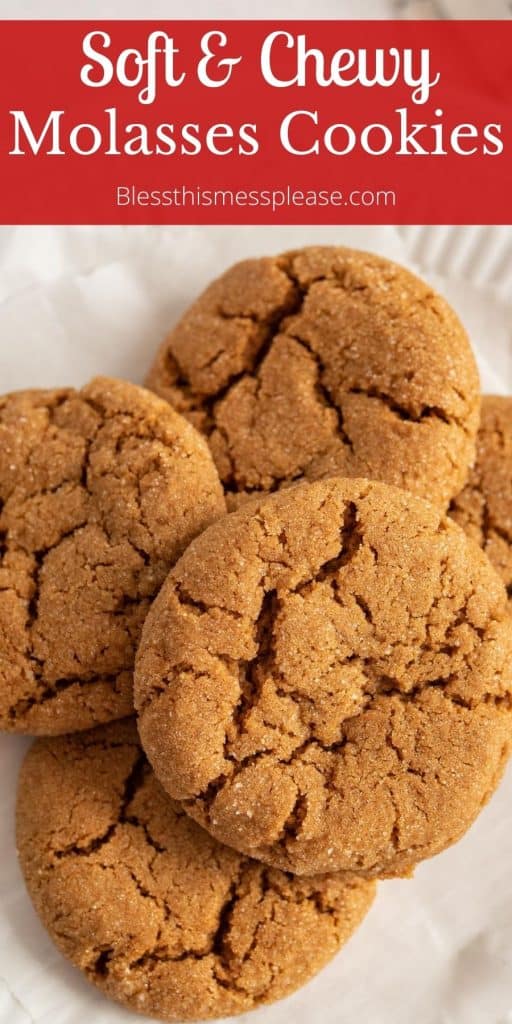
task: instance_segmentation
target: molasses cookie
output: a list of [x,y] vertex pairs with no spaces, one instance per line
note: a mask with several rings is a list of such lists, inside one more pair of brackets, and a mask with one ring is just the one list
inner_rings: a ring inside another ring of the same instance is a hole
[[485,555],[447,516],[409,493],[379,483],[335,478],[291,488],[252,502],[213,525],[190,545],[170,574],[148,615],[136,660],[135,697],[142,743],[163,786],[216,838],[271,865],[300,874],[340,871],[375,877],[408,874],[418,861],[437,853],[463,835],[493,791],[501,775],[512,743],[512,626],[503,585]]
[[313,976],[341,947],[368,911],[375,891],[372,882],[329,876],[313,880],[295,878],[234,853],[199,828],[163,791],[143,756],[134,723],[127,721],[71,736],[37,740],[25,760],[19,785],[17,827],[20,861],[33,902],[55,944],[87,977],[111,997],[134,1010],[165,1020],[202,1019],[240,1013],[289,994]]
[[477,440],[477,456],[475,465],[469,476],[466,486],[451,505],[451,515],[484,550],[496,569],[501,575],[510,595],[512,595],[512,397],[484,396],[482,402],[481,424]]
[[377,256],[345,248],[314,247],[271,258],[249,259],[232,267],[200,296],[166,339],[147,378],[147,385],[188,417],[207,437],[232,507],[238,505],[245,493],[271,491],[299,478],[316,479],[334,474],[375,479],[402,487],[445,507],[464,484],[473,457],[479,410],[479,376],[465,331],[452,309],[430,287],[403,268]]
[[221,486],[205,440],[167,404],[145,390],[121,381],[99,378],[81,390],[25,391],[0,398],[0,728],[11,731],[50,734],[80,729],[132,713],[133,659],[145,615],[168,570],[192,538],[225,510]]

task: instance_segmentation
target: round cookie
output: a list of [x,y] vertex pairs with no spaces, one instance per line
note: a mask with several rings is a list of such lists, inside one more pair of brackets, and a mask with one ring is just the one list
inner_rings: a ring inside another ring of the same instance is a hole
[[164,341],[147,379],[147,386],[169,401],[206,434],[232,507],[240,503],[245,493],[274,490],[298,478],[316,479],[334,474],[382,480],[423,496],[445,508],[464,484],[473,458],[479,411],[479,382],[475,362],[463,327],[449,305],[427,285],[405,269],[378,256],[345,248],[313,247],[271,258],[251,259],[233,266],[199,297]]
[[246,858],[223,846],[196,825],[163,791],[143,756],[134,723],[126,720],[82,734],[36,741],[24,762],[19,785],[17,823],[19,854],[28,889],[39,915],[59,949],[109,996],[135,1010],[163,1020],[202,1019],[240,1013],[289,994],[313,976],[348,939],[371,905],[375,888],[371,882],[329,876],[314,880],[298,879]]
[[25,391],[0,398],[0,729],[45,734],[73,731],[133,713],[133,659],[145,615],[168,570],[191,539],[226,510],[221,485],[204,439],[167,404],[148,391],[124,382],[99,377],[81,390]]
[[485,556],[448,517],[409,493],[375,482],[335,479],[297,486],[252,502],[212,526],[190,546],[169,575],[146,620],[135,666],[135,699],[143,745],[162,784],[216,838],[271,865],[301,874],[341,871],[376,877],[410,873],[417,862],[442,850],[465,832],[498,783],[512,743],[512,630],[503,585]]
[[509,597],[512,597],[512,397],[484,396],[482,402],[481,423],[477,440],[477,455],[475,465],[470,473],[466,486],[453,502],[450,511],[453,518],[484,550],[506,585]]

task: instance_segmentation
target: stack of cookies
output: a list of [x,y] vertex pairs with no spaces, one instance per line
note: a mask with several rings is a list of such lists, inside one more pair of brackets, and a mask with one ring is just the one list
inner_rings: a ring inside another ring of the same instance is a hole
[[39,735],[24,761],[18,791],[17,835],[20,860],[31,898],[55,944],[106,994],[137,1011],[162,1020],[203,1019],[236,1014],[291,993],[316,973],[346,941],[370,908],[377,878],[410,875],[417,864],[461,838],[497,786],[512,746],[512,627],[505,586],[512,587],[512,401],[485,397],[481,426],[478,373],[465,331],[445,301],[406,270],[375,256],[340,248],[314,248],[236,265],[206,290],[165,340],[143,388],[100,377],[81,390],[25,391],[0,399],[0,723],[4,730]]

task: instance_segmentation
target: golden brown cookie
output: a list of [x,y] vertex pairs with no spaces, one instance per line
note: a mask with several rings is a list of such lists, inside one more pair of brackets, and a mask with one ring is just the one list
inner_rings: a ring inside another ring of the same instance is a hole
[[167,404],[145,390],[124,382],[99,378],[81,390],[25,391],[0,398],[0,729],[47,734],[76,730],[133,713],[132,682],[134,654],[146,610],[171,566],[194,535],[225,511],[221,486],[204,439]]
[[382,480],[409,490],[445,507],[462,487],[473,459],[479,409],[479,382],[475,362],[463,327],[449,305],[426,284],[401,267],[375,255],[344,248],[313,247],[271,258],[249,259],[232,267],[200,296],[166,339],[147,378],[148,387],[167,399],[206,434],[232,506],[240,503],[243,493],[273,490],[300,477],[315,479],[333,474]]
[[477,441],[477,457],[466,486],[453,502],[450,510],[453,518],[484,550],[503,579],[510,597],[512,593],[512,397],[484,396],[482,402],[481,423]]
[[334,479],[294,487],[251,503],[212,526],[193,542],[171,572],[146,620],[136,661],[135,700],[143,745],[162,784],[199,823],[224,843],[275,866],[301,874],[342,871],[369,877],[409,873],[416,863],[444,849],[464,833],[496,787],[512,743],[512,626],[503,585],[484,554],[448,517],[409,493],[375,482]]
[[72,736],[38,740],[25,760],[19,785],[17,824],[19,853],[29,892],[36,908],[56,945],[85,975],[111,997],[131,1008],[163,1020],[201,1019],[236,1014],[287,995],[312,977],[339,949],[364,917],[373,899],[374,885],[359,879],[343,880],[334,875],[313,880],[299,879],[266,867],[219,844],[195,823],[163,791],[143,756],[134,723],[126,721]]

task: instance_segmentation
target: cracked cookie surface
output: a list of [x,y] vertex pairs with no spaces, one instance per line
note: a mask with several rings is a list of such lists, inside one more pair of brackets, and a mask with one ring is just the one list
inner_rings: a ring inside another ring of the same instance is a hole
[[232,507],[240,503],[247,492],[270,491],[299,478],[316,479],[334,474],[382,480],[425,497],[444,508],[464,484],[473,457],[479,410],[479,383],[475,362],[464,329],[450,306],[425,283],[387,259],[345,248],[315,247],[268,258],[247,260],[232,267],[200,296],[166,339],[147,378],[147,385],[186,415],[207,437]]
[[20,861],[33,902],[57,947],[109,996],[140,1012],[165,1020],[202,1019],[239,1013],[288,994],[307,981],[337,952],[363,918],[373,901],[374,885],[365,881],[328,876],[314,880],[298,879],[242,856],[221,845],[198,826],[164,792],[143,755],[134,722],[124,721],[72,736],[38,740],[27,755],[20,777],[17,814],[17,832]]
[[134,694],[143,745],[162,784],[200,824],[222,841],[265,862],[303,875],[335,870],[375,877],[407,873],[421,860],[440,851],[464,833],[498,783],[512,740],[512,631],[503,584],[483,553],[449,518],[415,496],[383,484],[334,478],[291,488],[252,502],[214,525],[192,543],[168,577],[146,620],[136,661]]
[[509,597],[512,597],[512,398],[503,396],[484,396],[482,400],[481,422],[477,439],[477,455],[474,468],[470,472],[466,486],[452,503],[450,513],[455,521],[481,546],[504,581]]
[[220,483],[205,441],[186,421],[150,392],[125,382],[99,378],[81,390],[25,391],[0,398],[0,729],[47,734],[77,730],[132,713],[133,659],[145,613],[167,572],[194,535],[226,510]]

